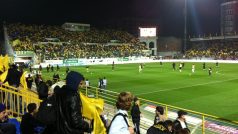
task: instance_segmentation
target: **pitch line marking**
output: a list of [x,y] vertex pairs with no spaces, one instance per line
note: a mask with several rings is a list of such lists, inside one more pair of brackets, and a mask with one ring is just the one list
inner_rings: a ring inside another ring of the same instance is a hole
[[168,91],[176,90],[179,89],[192,87],[201,86],[211,84],[221,83],[234,80],[237,80],[238,78],[232,78],[234,79],[230,79],[221,81],[217,81],[205,83],[192,85],[191,86],[187,86],[175,88],[164,89],[156,91],[148,92],[141,93],[135,94],[136,96],[141,95],[149,94],[154,93]]

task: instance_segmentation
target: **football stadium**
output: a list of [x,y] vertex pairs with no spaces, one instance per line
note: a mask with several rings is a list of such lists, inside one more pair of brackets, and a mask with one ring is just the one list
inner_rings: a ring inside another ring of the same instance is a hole
[[[0,48],[0,134],[119,134],[123,133],[127,134],[238,134],[238,36],[236,32],[238,28],[238,0],[213,0],[209,1],[203,0],[185,0],[170,2],[163,0],[154,1],[108,2],[98,3],[99,7],[93,5],[89,2],[60,2],[36,1],[36,3],[27,0],[13,10],[3,13],[1,18]],[[52,5],[58,9],[65,9],[65,11],[53,11]],[[4,10],[11,3],[3,2]],[[30,12],[22,7],[31,5]],[[44,5],[45,11],[37,11]],[[125,10],[117,12],[122,6]],[[134,11],[141,15],[136,16]],[[145,10],[150,7],[151,11]],[[119,7],[114,7],[115,3]],[[79,14],[83,18],[78,18]]]

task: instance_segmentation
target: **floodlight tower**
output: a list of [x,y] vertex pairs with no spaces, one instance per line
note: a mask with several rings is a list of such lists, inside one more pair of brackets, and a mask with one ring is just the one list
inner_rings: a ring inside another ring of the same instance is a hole
[[186,52],[187,44],[187,0],[184,0],[184,39],[183,52],[185,53]]

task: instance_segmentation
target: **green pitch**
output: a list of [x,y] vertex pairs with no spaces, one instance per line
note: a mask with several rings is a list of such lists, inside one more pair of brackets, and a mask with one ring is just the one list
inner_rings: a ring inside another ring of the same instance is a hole
[[[219,64],[219,67],[215,67],[215,63],[206,63],[206,70],[202,70],[202,63],[195,63],[196,68],[194,73],[192,73],[192,63],[185,63],[185,67],[181,73],[178,69],[179,63],[176,63],[176,69],[174,72],[172,68],[172,63],[163,63],[162,67],[159,63],[146,63],[142,72],[139,74],[139,64],[135,64],[115,65],[115,70],[112,72],[111,65],[89,66],[89,72],[86,72],[86,67],[70,67],[70,70],[81,72],[90,82],[92,86],[98,86],[98,78],[106,77],[108,81],[107,89],[118,92],[125,91],[130,91],[136,96],[151,100],[184,108],[232,120],[238,121],[238,64]],[[42,76],[46,79],[52,79],[53,72],[47,73],[45,68]],[[65,70],[67,69],[61,67],[59,72],[61,79],[65,79]],[[208,76],[208,67],[212,67],[212,75]]]

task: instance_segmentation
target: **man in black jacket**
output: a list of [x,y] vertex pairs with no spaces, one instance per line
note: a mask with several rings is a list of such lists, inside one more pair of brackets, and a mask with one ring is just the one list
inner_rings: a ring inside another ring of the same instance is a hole
[[9,85],[17,88],[18,86],[19,88],[20,82],[20,78],[22,74],[21,72],[17,70],[17,66],[16,65],[12,65],[10,69],[8,69],[8,73],[6,78],[4,82],[4,83],[7,82],[8,82]]
[[152,126],[147,130],[147,134],[172,134],[172,130],[173,122],[169,120],[165,120],[167,121],[162,122],[164,121],[161,121],[156,124],[155,124]]
[[183,129],[185,129],[190,132],[190,130],[188,128],[187,123],[185,117],[186,114],[187,116],[187,112],[183,111],[184,110],[180,110],[176,113],[178,114],[178,118],[174,121],[174,132],[175,134],[179,134],[179,131]]
[[35,129],[39,124],[39,120],[38,122],[34,117],[35,112],[36,114],[37,108],[37,107],[35,103],[30,103],[29,105],[28,103],[27,110],[28,108],[28,113],[24,114],[22,117],[22,119],[20,127],[22,134],[34,134],[35,132],[34,128]]
[[136,96],[134,99],[134,105],[132,106],[131,113],[133,123],[135,127],[135,130],[136,134],[140,134],[140,119],[141,113],[139,108],[140,102],[138,98]]
[[70,72],[69,72],[66,78],[66,84],[62,88],[57,90],[56,95],[56,100],[58,105],[57,114],[57,133],[62,134],[82,134],[85,132],[90,132],[89,124],[83,120],[82,113],[82,106],[80,97],[78,91],[79,86],[81,85],[84,80],[84,78],[81,74],[77,72],[72,71]]

